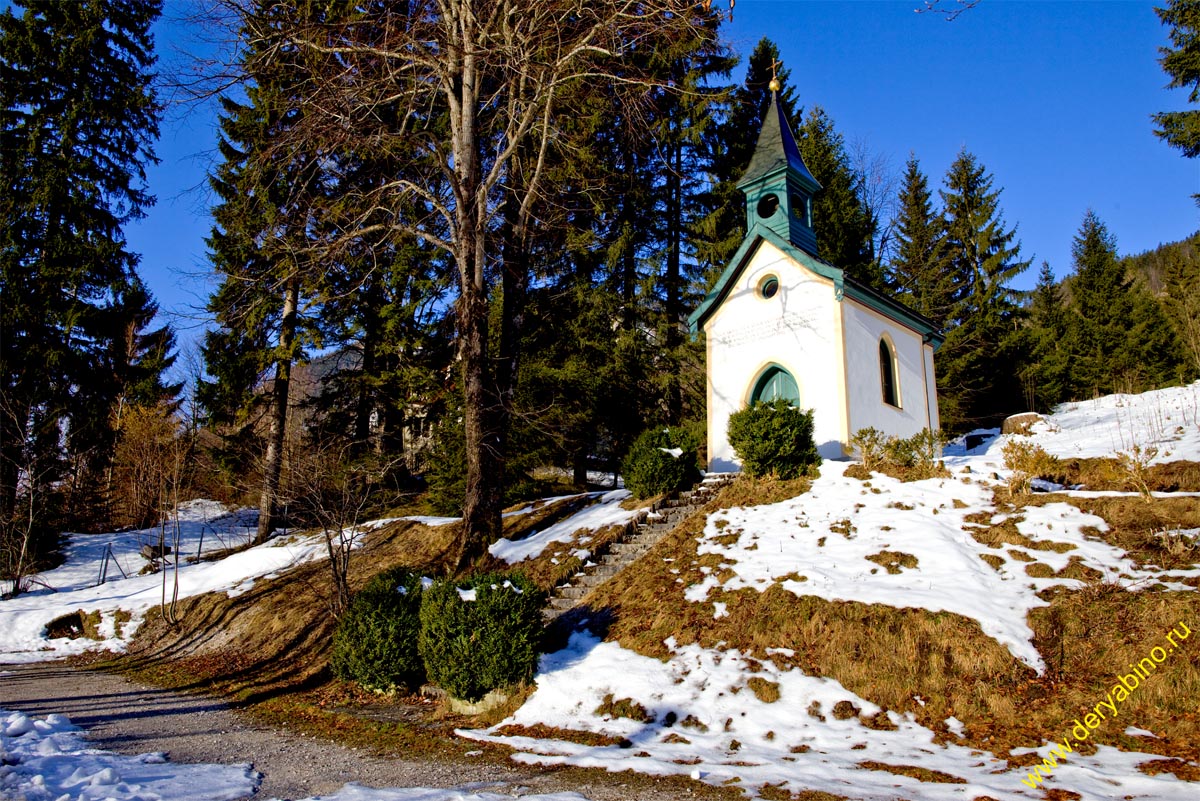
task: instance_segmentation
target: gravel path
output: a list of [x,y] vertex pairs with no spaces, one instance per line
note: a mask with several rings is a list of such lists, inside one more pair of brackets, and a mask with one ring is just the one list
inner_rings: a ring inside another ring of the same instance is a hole
[[688,794],[677,785],[651,789],[639,780],[635,789],[625,786],[620,777],[596,771],[594,781],[567,785],[565,776],[520,766],[446,764],[437,761],[378,757],[353,748],[262,725],[238,713],[220,700],[202,695],[185,694],[141,685],[118,675],[72,668],[62,663],[0,666],[7,674],[0,677],[0,708],[41,716],[55,712],[67,714],[73,723],[85,729],[97,747],[128,755],[165,750],[172,761],[187,763],[251,763],[264,776],[256,799],[293,799],[334,792],[350,781],[374,787],[461,787],[515,795],[572,790],[597,801],[672,801]]

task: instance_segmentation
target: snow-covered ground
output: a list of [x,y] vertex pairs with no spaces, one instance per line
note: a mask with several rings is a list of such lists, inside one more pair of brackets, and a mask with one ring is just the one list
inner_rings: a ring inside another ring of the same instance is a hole
[[[1045,796],[1026,781],[1028,769],[1008,769],[1004,760],[983,750],[935,742],[935,735],[908,715],[888,714],[895,731],[867,728],[858,718],[879,710],[835,681],[766,662],[752,666],[738,650],[666,643],[672,655],[665,663],[577,632],[565,650],[543,656],[535,693],[513,716],[492,729],[461,732],[466,737],[508,744],[519,761],[691,776],[709,783],[735,782],[752,794],[766,784],[794,791],[821,790],[858,799],[1031,799]],[[1136,588],[1154,581],[1175,592],[1193,592],[1180,579],[1200,575],[1200,569],[1157,571],[1137,566],[1120,550],[1084,532],[1089,526],[1104,531],[1106,522],[1063,502],[1021,509],[1012,522],[1035,545],[1058,543],[1053,550],[1013,545],[991,549],[970,536],[972,514],[1000,522],[991,489],[1006,476],[1001,449],[1007,437],[993,436],[971,451],[948,447],[945,461],[952,477],[905,483],[875,474],[869,484],[844,476],[845,464],[827,463],[806,495],[776,504],[725,510],[711,516],[697,546],[700,554],[717,554],[723,570],[679,591],[686,600],[711,607],[715,619],[724,615],[723,593],[778,585],[799,595],[953,612],[977,620],[984,631],[1030,667],[1043,668],[1027,620],[1029,610],[1043,604],[1036,593],[1053,585],[1077,586],[1080,582],[1059,577],[1033,578],[1024,571],[1030,557],[1057,572],[1075,558],[1102,575]],[[146,561],[136,554],[157,532],[71,536],[63,567],[40,576],[32,592],[0,602],[0,662],[50,659],[92,647],[120,648],[144,612],[162,600],[164,574],[137,576]],[[1197,385],[1067,405],[1035,429],[1031,439],[1061,457],[1108,456],[1137,447],[1158,449],[1155,461],[1200,460],[1200,389]],[[162,794],[118,795],[109,779],[138,784],[138,764],[155,765],[164,775],[177,776],[161,762],[102,763],[73,746],[65,719],[51,718],[5,742],[0,777],[31,798],[177,798],[190,778],[167,779]],[[1091,756],[1073,753],[1055,769],[1053,784],[1092,799],[1196,799],[1200,788],[1166,773],[1148,777],[1136,767],[1153,756],[1101,747]],[[255,581],[321,556],[321,540],[289,535],[215,562],[180,565],[180,596],[210,591],[243,592]],[[553,543],[583,547],[588,531],[627,521],[633,514],[620,508],[623,492],[598,494],[577,514],[519,541],[497,543],[491,553],[512,565],[535,557]],[[247,542],[251,520],[237,521],[216,505],[199,502],[182,511],[180,549],[185,556]],[[476,793],[479,788],[370,790],[350,784],[334,797],[341,801],[490,801],[507,797]],[[43,627],[54,617],[77,610],[100,611],[106,640],[47,640]],[[621,745],[597,746],[500,734],[509,724],[550,726],[625,738]],[[878,764],[913,766],[947,774],[962,783],[923,782],[870,766]],[[74,787],[36,794],[76,757]],[[893,573],[865,557],[893,551],[916,559]],[[246,767],[209,768],[230,777],[207,785],[219,793],[222,781],[253,781]],[[604,713],[623,698],[645,710],[638,720]],[[116,636],[116,610],[135,616]],[[842,720],[833,713],[840,701],[858,710]],[[101,567],[109,556],[109,582],[96,586]],[[579,801],[579,796],[559,794],[544,801]],[[945,722],[952,733],[962,726],[953,717]],[[1037,752],[1048,757],[1052,744],[1044,743]]]
[[[638,513],[623,508],[620,503],[632,496],[628,490],[618,489],[603,493],[591,493],[586,496],[592,502],[580,511],[542,530],[516,541],[501,539],[488,548],[491,555],[511,565],[526,560],[536,558],[552,543],[569,543],[577,540],[586,545],[587,533],[614,525],[623,525],[633,519]],[[585,559],[590,553],[585,549],[578,549],[575,554]],[[532,511],[532,506],[518,512]]]
[[129,757],[95,749],[86,742],[81,731],[61,714],[38,719],[0,709],[0,797],[14,801],[102,801],[231,801],[253,793],[262,778],[248,765],[171,764],[162,752]]
[[[297,565],[326,557],[326,546],[322,534],[281,533],[262,545],[250,547],[216,561],[198,561],[194,558],[249,545],[255,533],[256,513],[250,510],[231,510],[214,501],[197,500],[180,506],[178,520],[169,522],[164,539],[171,549],[165,571],[142,574],[151,562],[140,553],[144,546],[157,546],[162,534],[158,528],[107,534],[66,534],[62,566],[34,576],[28,591],[0,602],[0,664],[42,661],[102,649],[120,652],[134,635],[146,611],[175,597],[180,599],[221,590],[232,597],[248,591],[259,579],[274,577]],[[58,617],[80,611],[99,614],[98,638],[50,638],[45,627]],[[376,520],[358,527],[362,533],[392,521]],[[354,545],[361,544],[361,537],[355,536]]]
[[[888,712],[895,731],[868,729],[858,718],[880,710],[831,679],[811,677],[767,662],[751,666],[739,651],[667,644],[672,656],[664,663],[585,634],[575,634],[566,650],[543,657],[534,694],[518,712],[489,730],[461,732],[464,736],[514,746],[517,761],[691,776],[713,784],[736,783],[752,794],[766,784],[792,791],[819,790],[858,799],[1024,799],[1045,797],[1026,769],[1009,769],[1005,760],[979,749],[934,742],[935,734],[909,716]],[[945,460],[952,477],[905,483],[877,473],[867,483],[844,476],[845,464],[826,462],[806,495],[776,504],[724,510],[709,517],[697,553],[719,555],[720,563],[700,583],[678,589],[686,600],[711,606],[714,619],[724,616],[723,592],[779,586],[798,595],[952,612],[972,618],[1017,658],[1040,671],[1044,667],[1027,620],[1029,610],[1046,604],[1036,594],[1053,585],[1080,586],[1082,582],[1060,577],[1034,578],[1024,568],[1037,561],[1057,572],[1073,559],[1132,589],[1158,582],[1174,592],[1194,592],[1180,578],[1200,576],[1200,569],[1157,571],[1139,567],[1119,549],[1084,533],[1089,526],[1104,531],[1108,523],[1066,502],[1021,508],[1011,522],[1036,547],[988,548],[970,535],[975,513],[997,525],[1003,519],[993,505],[992,491],[1006,476],[1001,450],[1008,438],[993,434],[972,451],[950,446]],[[1030,439],[1060,457],[1110,456],[1137,446],[1158,448],[1157,460],[1200,460],[1199,384],[1134,396],[1116,396],[1068,405],[1036,427]],[[1196,799],[1200,788],[1166,773],[1148,777],[1136,767],[1154,756],[1101,746],[1091,757],[1072,752],[1054,771],[1053,788],[1069,789],[1087,799]],[[508,725],[539,725],[625,738],[620,745],[592,745],[501,734]],[[916,767],[956,777],[961,783],[925,782],[866,766],[870,763]],[[893,573],[866,557],[886,551],[907,555],[917,560]],[[613,702],[622,700],[640,718],[612,717]],[[779,698],[756,696],[751,680],[772,685]],[[842,721],[831,713],[840,700],[858,710]],[[1052,743],[1043,743],[1036,753],[1049,757]],[[952,733],[962,725],[951,717],[945,722]]]
[[[53,714],[40,719],[0,709],[0,797],[8,801],[231,801],[254,794],[262,778],[250,765],[174,764],[162,753],[125,756],[93,748],[84,738],[84,733],[62,715]],[[470,788],[439,789],[421,788],[370,788],[350,783],[335,793],[302,801],[511,801],[513,796],[474,791]],[[524,801],[588,801],[574,792],[523,796]]]
[[[665,663],[577,632],[565,650],[543,656],[533,697],[511,717],[489,731],[462,731],[462,736],[517,748],[516,760],[523,763],[604,768],[611,771],[634,770],[653,775],[685,775],[714,784],[735,783],[749,790],[768,784],[794,791],[819,790],[856,799],[921,799],[925,801],[969,801],[982,795],[1004,800],[1043,798],[1042,791],[1023,786],[1028,769],[1008,770],[1005,761],[973,747],[934,744],[934,733],[913,721],[912,716],[887,713],[896,730],[883,731],[865,726],[857,716],[877,714],[881,710],[831,679],[808,676],[796,669],[780,670],[770,661],[756,663],[753,668],[739,652],[669,644],[673,656]],[[1055,770],[1055,787],[1069,788],[1089,799],[1143,799],[1147,801],[1196,801],[1198,785],[1176,781],[1170,773],[1147,777],[1135,767],[1154,756],[1100,746],[1092,757],[1074,754]],[[530,726],[539,724],[624,738],[626,743],[590,746],[564,741],[500,735],[495,731],[511,724]],[[887,771],[863,768],[865,762],[918,767],[959,778],[961,783],[924,782]],[[603,702],[627,699],[641,706],[650,721],[596,714]],[[778,700],[760,700],[752,688],[754,680],[776,685]],[[847,701],[857,710],[845,719],[837,719],[834,706]],[[1049,755],[1049,744],[1037,752]]]

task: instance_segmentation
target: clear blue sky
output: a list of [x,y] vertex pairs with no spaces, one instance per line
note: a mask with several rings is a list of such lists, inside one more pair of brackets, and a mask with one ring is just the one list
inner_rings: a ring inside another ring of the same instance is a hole
[[[1200,227],[1200,211],[1189,196],[1200,191],[1200,160],[1187,160],[1152,134],[1151,113],[1186,107],[1186,91],[1165,89],[1167,79],[1156,59],[1168,36],[1149,3],[1096,0],[1068,2],[1018,2],[987,0],[953,21],[914,12],[921,0],[841,2],[830,0],[740,0],[726,35],[744,59],[764,34],[776,41],[803,106],[822,105],[846,139],[888,159],[898,175],[909,153],[915,153],[935,188],[961,147],[973,152],[994,177],[1006,222],[1017,227],[1024,257],[1036,260],[1018,286],[1032,287],[1040,261],[1048,260],[1058,277],[1070,273],[1070,243],[1088,207],[1094,209],[1116,237],[1121,254],[1140,252],[1188,236]],[[127,229],[132,250],[143,255],[141,270],[169,318],[179,327],[181,344],[195,337],[198,315],[209,290],[204,241],[210,227],[205,172],[211,163],[217,135],[211,107],[169,109],[157,151],[163,163],[150,171],[151,188],[160,200],[147,219]],[[166,0],[166,16],[157,29],[160,49],[189,39],[187,30],[171,14],[186,10],[178,0]],[[733,75],[740,82],[745,64]]]

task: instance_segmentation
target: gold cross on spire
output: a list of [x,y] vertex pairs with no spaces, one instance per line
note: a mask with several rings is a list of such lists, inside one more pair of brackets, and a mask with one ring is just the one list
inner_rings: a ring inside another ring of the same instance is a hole
[[773,92],[777,92],[780,91],[781,85],[778,79],[776,70],[782,63],[779,59],[775,59],[770,65],[772,72],[772,77],[767,87]]

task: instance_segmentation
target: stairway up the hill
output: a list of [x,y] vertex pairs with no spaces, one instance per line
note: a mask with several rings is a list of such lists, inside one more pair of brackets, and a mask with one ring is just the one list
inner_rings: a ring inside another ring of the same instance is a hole
[[710,473],[691,490],[674,494],[657,502],[628,524],[622,536],[608,545],[604,552],[593,554],[584,568],[551,592],[549,602],[543,614],[548,623],[575,607],[595,588],[618,574],[627,566],[639,558],[687,517],[704,506],[725,486],[736,477],[731,473]]

